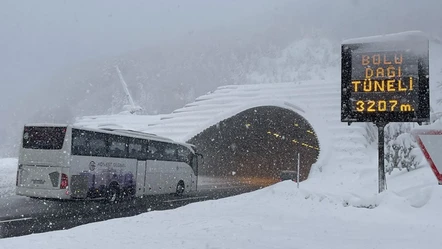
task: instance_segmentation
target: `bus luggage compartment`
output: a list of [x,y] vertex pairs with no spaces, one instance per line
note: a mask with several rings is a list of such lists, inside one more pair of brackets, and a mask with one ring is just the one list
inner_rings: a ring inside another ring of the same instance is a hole
[[71,180],[71,197],[74,198],[86,198],[88,194],[89,190],[89,185],[88,187],[89,179],[88,175],[72,175]]

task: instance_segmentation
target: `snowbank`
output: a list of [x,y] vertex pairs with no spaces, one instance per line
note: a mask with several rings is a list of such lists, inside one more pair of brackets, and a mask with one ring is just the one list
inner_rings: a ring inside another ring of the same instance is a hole
[[0,198],[6,197],[9,196],[14,195],[15,191],[16,174],[17,168],[17,159],[15,158],[6,158],[4,159],[0,159]]
[[[390,190],[380,195],[369,192],[376,191],[376,169],[369,170],[368,164],[362,171],[355,172],[352,179],[344,178],[338,183],[336,177],[323,178],[328,180],[319,185],[310,180],[302,184],[300,189],[296,189],[296,183],[287,181],[250,193],[219,200],[195,203],[173,210],[148,212],[134,217],[111,220],[82,226],[67,230],[0,240],[0,248],[26,248],[31,245],[36,248],[110,248],[219,248],[341,248],[439,248],[438,236],[442,226],[436,217],[441,214],[442,196],[442,188],[436,185],[430,169],[426,167],[405,174],[393,173],[388,180]],[[340,189],[328,187],[335,184],[344,186]]]

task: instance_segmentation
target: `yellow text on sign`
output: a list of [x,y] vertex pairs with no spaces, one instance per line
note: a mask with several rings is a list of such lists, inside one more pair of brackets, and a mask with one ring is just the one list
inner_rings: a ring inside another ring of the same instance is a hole
[[351,82],[353,87],[353,92],[398,92],[413,91],[413,78],[409,77],[407,82],[401,79],[376,80],[366,79],[362,81],[360,80],[354,80]]
[[371,55],[361,55],[361,64],[365,69],[365,78],[367,79],[385,77],[391,78],[396,77],[402,77],[402,71],[403,55],[399,53],[400,54],[382,54],[377,54]]
[[398,104],[398,100],[368,100],[364,101],[359,99],[356,103],[356,111],[361,112],[381,112],[392,111],[390,112],[396,111],[405,112],[414,111],[414,108],[409,104]]

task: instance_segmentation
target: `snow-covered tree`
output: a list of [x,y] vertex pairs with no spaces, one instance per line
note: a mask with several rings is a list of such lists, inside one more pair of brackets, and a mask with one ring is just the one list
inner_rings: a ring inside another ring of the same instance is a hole
[[410,133],[411,129],[416,125],[413,123],[391,123],[386,126],[385,131],[385,142],[384,146],[385,156],[385,167],[386,171],[390,174],[396,168],[400,170],[405,169],[408,171],[415,169],[419,166],[422,160],[422,153],[413,137]]

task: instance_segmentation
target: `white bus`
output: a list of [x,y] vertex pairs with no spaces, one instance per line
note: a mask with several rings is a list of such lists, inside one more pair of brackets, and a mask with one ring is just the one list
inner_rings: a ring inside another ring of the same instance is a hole
[[25,125],[19,153],[16,187],[16,195],[40,198],[71,199],[105,198],[113,202],[123,197],[137,197],[146,195],[165,194],[173,193],[180,195],[197,190],[198,156],[193,145],[175,142],[169,139],[151,134],[127,130],[93,129],[68,125],[42,124]]

